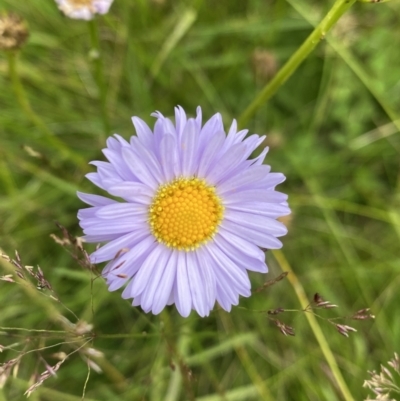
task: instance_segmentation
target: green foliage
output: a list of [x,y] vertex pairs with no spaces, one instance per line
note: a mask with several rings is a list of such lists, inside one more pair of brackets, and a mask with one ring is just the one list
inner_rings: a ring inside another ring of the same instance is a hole
[[[272,0],[229,1],[115,0],[110,13],[99,19],[102,61],[105,74],[106,104],[111,131],[107,131],[95,70],[88,24],[63,17],[52,0],[22,1],[2,0],[0,10],[15,11],[29,22],[30,38],[18,56],[17,69],[33,111],[43,122],[38,124],[19,104],[9,76],[7,54],[0,53],[0,250],[10,255],[18,248],[24,265],[40,266],[62,304],[48,297],[49,290],[29,290],[27,284],[0,281],[0,345],[11,347],[2,353],[2,363],[18,356],[17,350],[37,350],[22,358],[16,379],[9,379],[0,393],[0,401],[24,399],[23,393],[46,368],[44,360],[53,367],[59,360],[51,357],[56,352],[69,353],[83,344],[76,342],[76,327],[67,335],[65,322],[60,325],[57,312],[75,324],[78,318],[94,325],[91,345],[105,355],[94,359],[104,372],[99,374],[91,367],[84,400],[225,400],[259,400],[333,401],[344,399],[325,356],[331,352],[354,399],[366,398],[367,391],[361,387],[369,371],[390,359],[399,346],[400,334],[398,291],[400,276],[399,242],[400,236],[399,152],[400,102],[399,79],[400,51],[400,5],[394,1],[386,4],[356,4],[341,20],[269,102],[261,107],[247,128],[252,132],[269,135],[265,143],[272,148],[266,162],[288,177],[280,190],[289,194],[292,215],[282,251],[311,301],[316,291],[341,309],[319,311],[323,317],[350,316],[359,309],[370,307],[376,321],[343,321],[359,330],[345,339],[328,321],[318,320],[328,345],[318,343],[304,313],[282,313],[278,319],[295,328],[296,337],[284,337],[265,312],[279,307],[299,309],[299,294],[286,279],[244,300],[229,314],[215,309],[209,318],[181,318],[173,308],[159,316],[146,315],[106,289],[104,282],[82,267],[50,234],[62,235],[54,222],[64,225],[72,235],[81,236],[75,213],[83,206],[74,193],[78,190],[89,193],[96,190],[83,176],[92,169],[87,162],[102,158],[101,150],[108,135],[116,132],[127,138],[135,133],[129,117],[136,115],[151,123],[150,113],[156,109],[169,116],[178,103],[191,113],[201,104],[205,119],[220,111],[227,124],[242,113],[266,82],[255,73],[251,62],[255,49],[267,50],[281,67],[328,11],[320,2]],[[88,373],[87,354],[76,352],[59,368],[56,378],[50,377],[30,397],[35,400],[80,400]],[[251,277],[254,289],[281,273],[279,258],[267,252],[270,272],[267,276],[253,273]],[[5,275],[13,270],[7,262],[0,262]],[[4,330],[8,327],[45,331]]]

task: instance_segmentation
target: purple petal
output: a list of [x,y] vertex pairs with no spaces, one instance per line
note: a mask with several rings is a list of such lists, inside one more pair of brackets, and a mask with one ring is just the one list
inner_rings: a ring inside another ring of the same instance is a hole
[[186,252],[186,261],[188,276],[188,281],[190,289],[193,307],[201,317],[208,315],[209,309],[207,303],[205,284],[201,275],[200,272],[202,268],[194,252]]
[[132,146],[135,150],[136,155],[140,157],[146,165],[148,170],[149,170],[158,183],[162,183],[164,181],[162,171],[162,169],[157,157],[154,152],[150,150],[143,146],[137,138],[132,138],[131,142]]
[[279,237],[284,235],[288,232],[286,226],[282,223],[274,219],[252,213],[246,213],[227,209],[224,214],[224,218],[238,225],[238,226],[242,226],[268,234]]
[[226,180],[220,183],[218,187],[218,192],[221,194],[243,190],[245,188],[254,186],[254,183],[264,178],[268,174],[270,170],[269,166],[262,165],[260,166],[252,166],[246,170],[241,173]]
[[146,205],[150,205],[151,199],[155,194],[154,190],[146,185],[139,182],[132,182],[126,181],[110,186],[108,190],[110,194],[120,197],[124,199],[140,203],[144,203]]
[[153,134],[152,132],[146,123],[141,119],[137,117],[132,117],[132,121],[134,125],[136,130],[137,136],[142,144],[146,147],[150,149],[152,149],[153,145]]
[[269,150],[269,147],[265,147],[262,151],[253,161],[252,165],[262,165],[267,154]]
[[223,131],[218,131],[214,135],[205,147],[203,152],[199,160],[197,171],[198,177],[206,177],[206,173],[209,167],[214,161],[215,158],[219,152],[223,143],[225,139],[225,135]]
[[269,173],[261,180],[257,183],[257,187],[261,189],[274,189],[276,185],[277,185],[285,181],[286,177],[281,173]]
[[123,148],[121,152],[122,152],[122,156],[125,162],[134,175],[144,184],[154,189],[158,188],[159,183],[154,176],[150,171],[148,161],[146,158],[139,157],[131,148]]
[[91,220],[85,220],[80,222],[80,226],[84,229],[84,233],[87,235],[110,234],[122,234],[130,232],[134,230],[141,230],[149,232],[148,226],[144,223],[143,219],[133,220],[131,221],[123,219],[107,221],[98,220],[100,222],[96,222],[96,219],[92,219],[95,220],[93,223]]
[[[110,242],[97,250],[91,254],[90,259],[92,263],[100,263],[109,260],[114,259],[122,251],[126,252],[135,244],[141,241],[144,237],[148,235],[147,233],[139,232],[133,232],[122,236]],[[124,250],[126,247],[126,251]]]
[[123,180],[127,180],[129,181],[136,180],[136,178],[129,168],[127,166],[121,156],[121,155],[120,151],[116,152],[109,149],[103,149],[104,154],[110,162],[115,170],[118,174]]
[[179,139],[181,138],[183,131],[187,121],[186,113],[185,112],[181,106],[177,106],[179,107],[175,107],[175,119],[176,131]]
[[234,288],[238,291],[240,295],[246,296],[250,296],[250,289],[251,285],[247,274],[241,269],[220,250],[214,242],[207,245],[206,250],[214,261],[215,264],[214,271],[220,271],[225,281],[229,286]]
[[223,274],[219,269],[215,269],[216,283],[216,297],[218,302],[224,310],[230,312],[232,305],[237,305],[239,302],[239,295],[234,289],[234,288],[229,281],[230,280],[226,281],[226,277]]
[[115,139],[116,138],[120,145],[119,148],[124,147],[122,146],[128,147],[130,146],[129,142],[124,139],[124,138],[117,134],[114,134]]
[[91,161],[93,162],[88,163],[97,167],[97,172],[100,177],[101,181],[108,180],[114,180],[121,181],[121,177],[116,171],[113,165],[107,162],[99,161]]
[[197,266],[200,266],[199,272],[201,279],[204,284],[204,294],[206,302],[208,309],[206,316],[208,316],[209,312],[214,306],[216,298],[216,281],[214,272],[212,267],[209,263],[208,259],[204,256],[204,252],[202,246],[198,251],[194,252],[195,256],[197,259]]
[[253,244],[247,243],[254,248],[254,256],[250,256],[245,254],[240,248],[234,246],[232,242],[227,241],[225,238],[218,234],[215,238],[215,243],[220,250],[222,252],[234,262],[239,266],[244,269],[264,273],[266,273],[268,270],[264,260],[266,255],[257,247],[256,248]]
[[222,155],[217,161],[217,162],[209,166],[208,171],[206,174],[208,182],[214,185],[216,184],[233,170],[244,160],[246,152],[246,148],[241,144],[236,144],[231,147],[228,152]]
[[290,214],[290,209],[285,205],[277,203],[248,202],[239,203],[230,204],[226,208],[226,210],[239,211],[248,213],[252,213],[257,215],[269,217],[276,218]]
[[[222,119],[221,114],[217,113],[208,120],[203,127],[200,132],[199,137],[198,151],[198,155],[202,155],[206,146],[209,144],[210,140],[214,137],[215,133],[220,132],[224,132],[224,128],[222,123]],[[224,135],[225,137],[225,132]]]
[[77,192],[77,196],[84,202],[90,205],[95,206],[103,206],[111,204],[117,203],[117,201],[101,196],[97,195],[83,193],[81,192]]
[[237,234],[240,237],[251,241],[257,245],[263,248],[270,249],[279,249],[282,247],[282,243],[276,238],[274,236],[265,234],[259,231],[248,228],[234,223],[227,220],[223,220],[222,227],[231,233]]
[[188,278],[187,265],[186,261],[185,252],[179,252],[178,254],[177,267],[176,280],[175,295],[175,300],[176,306],[181,316],[185,317],[189,316],[190,312],[192,308],[192,299],[191,295],[189,282]]
[[98,187],[104,190],[106,190],[106,186],[104,186],[102,182],[98,173],[94,172],[93,172],[85,175],[85,177]]
[[[151,305],[156,287],[162,275],[163,270],[171,252],[163,245],[159,244],[148,256],[133,279],[133,284],[131,290],[131,296],[134,298],[141,294],[142,294],[142,301],[147,301],[143,307],[151,309]],[[147,291],[147,299],[145,296],[145,291]],[[161,267],[161,270],[158,268]]]
[[[106,277],[108,286],[110,291],[114,291],[120,288],[129,280],[134,276],[148,256],[153,251],[157,245],[153,242],[150,243],[146,238],[133,247],[132,250],[121,256],[116,260],[109,262],[103,271],[103,276]],[[126,290],[130,291],[132,284],[131,280],[122,294],[122,298],[131,298],[131,295],[126,296]]]
[[153,302],[152,310],[153,314],[157,315],[163,310],[167,303],[170,298],[176,278],[177,262],[178,251],[172,251],[169,259],[164,269],[164,272],[159,284],[158,290],[155,292]]
[[119,237],[121,235],[119,234],[112,234],[106,233],[108,234],[96,235],[85,235],[80,238],[85,242],[90,243],[99,243],[113,240]]
[[227,193],[223,195],[224,204],[227,205],[241,204],[245,202],[263,202],[267,205],[270,203],[274,203],[279,204],[287,200],[287,195],[273,190],[248,189],[243,191],[233,192]]
[[191,177],[195,171],[195,167],[198,163],[196,151],[197,143],[197,139],[198,135],[194,119],[189,119],[183,132],[181,141],[180,150],[182,166],[182,174],[187,177]]
[[101,207],[96,210],[96,216],[102,219],[110,219],[129,218],[133,218],[139,216],[147,215],[147,207],[139,204],[131,203],[118,203],[116,204],[109,205]]
[[177,146],[175,137],[171,134],[164,134],[164,138],[161,140],[160,147],[160,163],[163,169],[165,178],[167,182],[170,181],[179,175],[180,169],[179,162],[179,158],[177,152]]
[[107,264],[102,273],[103,276],[108,278],[108,275],[113,275],[122,274],[126,275],[130,278],[134,276],[150,252],[151,252],[159,245],[155,241],[153,236],[148,235],[139,242],[132,246],[132,248],[127,252],[121,254],[118,258],[113,260]]
[[96,217],[96,213],[103,207],[99,206],[101,207],[92,207],[78,210],[78,212],[77,216],[79,220],[87,219]]
[[[151,278],[148,284],[145,288],[142,294],[142,300],[141,305],[144,310],[150,310],[154,309],[154,300],[156,295],[159,291],[165,276],[165,270],[172,255],[173,251],[165,247],[158,260],[157,264],[154,265],[153,271],[151,275]],[[169,293],[167,289],[168,297],[171,290],[171,288]],[[148,273],[150,276],[150,271]]]
[[216,238],[223,237],[224,240],[232,246],[241,251],[240,252],[248,257],[257,259],[262,262],[266,261],[265,260],[265,255],[263,251],[257,246],[253,243],[248,241],[248,240],[228,231],[221,227],[216,237]]
[[202,110],[200,106],[198,106],[196,110],[196,118],[195,120],[197,129],[200,133],[202,121]]
[[109,137],[108,139],[107,137],[106,144],[108,149],[119,151],[121,147],[121,145],[119,141],[115,138],[113,137]]

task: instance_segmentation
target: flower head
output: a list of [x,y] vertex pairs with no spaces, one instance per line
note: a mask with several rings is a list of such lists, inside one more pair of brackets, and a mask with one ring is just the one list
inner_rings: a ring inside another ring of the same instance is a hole
[[275,191],[275,186],[286,179],[281,173],[271,173],[269,166],[262,164],[268,149],[264,149],[257,158],[248,159],[265,138],[254,135],[245,138],[247,130],[237,132],[236,120],[232,123],[227,136],[224,131],[221,115],[217,113],[203,125],[200,106],[195,119],[187,117],[183,109],[179,107],[175,111],[175,124],[158,112],[152,115],[157,118],[153,132],[140,118],[132,117],[137,134],[128,142],[118,135],[108,138],[106,147],[103,152],[109,162],[97,161],[91,163],[97,167],[97,172],[87,174],[87,178],[110,195],[121,198],[123,202],[101,196],[79,193],[79,198],[93,207],[80,210],[78,216],[87,242],[108,242],[90,256],[93,263],[109,262],[102,271],[111,292],[127,284],[122,294],[122,298],[133,298],[133,305],[140,305],[145,312],[160,313],[165,306],[175,303],[180,314],[187,317],[193,308],[201,316],[207,316],[217,302],[228,312],[239,300],[239,295],[249,297],[251,286],[247,271],[267,272],[263,248],[272,249],[280,248],[283,244],[276,238],[286,234],[286,227],[275,219],[290,213],[285,194]]
[[0,16],[0,49],[7,50],[13,50],[21,48],[26,41],[29,35],[29,32],[26,25],[22,19],[18,16],[14,14],[4,14]]
[[77,19],[90,20],[97,14],[105,14],[108,12],[113,0],[55,0],[58,5],[59,9],[67,16],[73,19]]

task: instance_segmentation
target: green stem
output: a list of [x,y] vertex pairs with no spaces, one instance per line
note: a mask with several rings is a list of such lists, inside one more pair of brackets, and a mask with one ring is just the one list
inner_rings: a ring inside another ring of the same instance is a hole
[[190,317],[181,328],[178,337],[174,334],[174,322],[170,317],[168,309],[164,309],[161,315],[161,317],[164,327],[163,332],[169,355],[176,365],[176,368],[171,373],[169,384],[163,401],[179,401],[182,388],[185,389],[186,400],[195,401],[195,396],[193,392],[192,384],[188,376],[189,372],[186,362],[187,357],[189,356],[190,346],[191,320]]
[[[165,396],[164,401],[175,401],[179,400],[182,388],[183,382],[187,381],[188,370],[184,364],[185,357],[189,354],[190,338],[190,328],[186,326],[182,326],[182,329],[177,340],[176,347],[176,351],[177,355],[175,356],[178,368],[171,372],[169,384]],[[187,398],[192,399],[191,390]],[[186,383],[186,387],[189,384],[191,383]]]
[[[243,367],[253,384],[258,394],[258,399],[265,401],[275,401],[275,399],[271,392],[269,387],[268,387],[260,374],[260,372],[255,365],[251,357],[246,348],[242,342],[234,346],[235,351]],[[219,317],[226,333],[231,334],[235,332],[235,327],[231,315],[221,310],[219,312]]]
[[365,3],[385,3],[390,1],[392,0],[357,0],[358,2]]
[[99,30],[98,23],[96,17],[88,22],[90,34],[91,46],[90,57],[93,62],[95,69],[95,77],[96,83],[98,87],[99,92],[100,108],[103,125],[105,136],[108,136],[110,133],[110,125],[107,110],[107,90],[105,82],[104,70],[103,66],[103,62],[100,50],[100,43]]
[[[331,370],[333,376],[342,394],[345,401],[355,401],[342,375],[333,353],[316,319],[315,315],[311,314],[305,314],[309,324],[318,342],[322,352]],[[287,277],[295,292],[302,308],[305,309],[309,303],[307,296],[303,287],[287,260],[282,251],[274,249],[273,254],[282,271],[285,271],[290,273]]]
[[239,118],[239,126],[243,127],[254,115],[261,106],[274,95],[281,85],[283,85],[287,80],[314,49],[320,41],[324,38],[326,34],[339,19],[357,0],[336,0],[333,6],[320,23],[313,31],[298,49],[278,72],[274,77],[262,90],[241,115]]
[[18,193],[18,190],[13,178],[13,177],[7,163],[6,155],[1,152],[0,153],[0,179],[1,185],[7,195],[10,196],[14,195]]
[[34,111],[31,106],[19,76],[17,67],[18,61],[18,52],[11,51],[6,53],[8,58],[8,68],[13,90],[20,107],[30,121],[42,132],[46,139],[46,143],[58,150],[59,156],[63,159],[69,159],[86,169],[86,164],[83,160],[68,149],[68,146],[58,139],[42,120]]

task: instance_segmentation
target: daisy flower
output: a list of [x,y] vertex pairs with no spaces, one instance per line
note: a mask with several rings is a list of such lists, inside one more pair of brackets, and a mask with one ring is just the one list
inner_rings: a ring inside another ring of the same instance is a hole
[[275,219],[290,213],[286,195],[275,190],[275,186],[285,180],[283,173],[270,173],[270,167],[263,164],[268,148],[264,149],[256,158],[248,159],[265,138],[254,134],[246,138],[247,130],[238,131],[234,120],[226,136],[220,114],[215,115],[202,126],[201,107],[197,109],[197,117],[188,119],[182,107],[175,108],[175,124],[158,112],[151,114],[157,119],[153,132],[145,122],[137,117],[132,118],[137,135],[131,137],[129,143],[119,135],[108,138],[106,148],[102,151],[109,162],[95,161],[90,163],[97,167],[97,172],[89,173],[87,178],[110,195],[122,199],[121,201],[97,195],[78,193],[80,199],[92,207],[80,210],[78,214],[86,242],[108,242],[89,256],[94,264],[109,261],[102,272],[111,292],[125,286],[121,296],[126,299],[133,298],[133,306],[140,306],[145,312],[160,313],[166,305],[175,304],[180,314],[186,318],[193,308],[201,316],[208,316],[217,301],[222,308],[228,311],[239,302],[239,295],[246,297],[251,295],[251,286],[247,271],[267,272],[264,249],[278,249],[283,245],[277,238],[286,234],[286,227]]
[[55,0],[58,5],[59,9],[67,16],[73,19],[77,19],[90,20],[94,18],[95,14],[105,14],[108,12],[113,0]]

